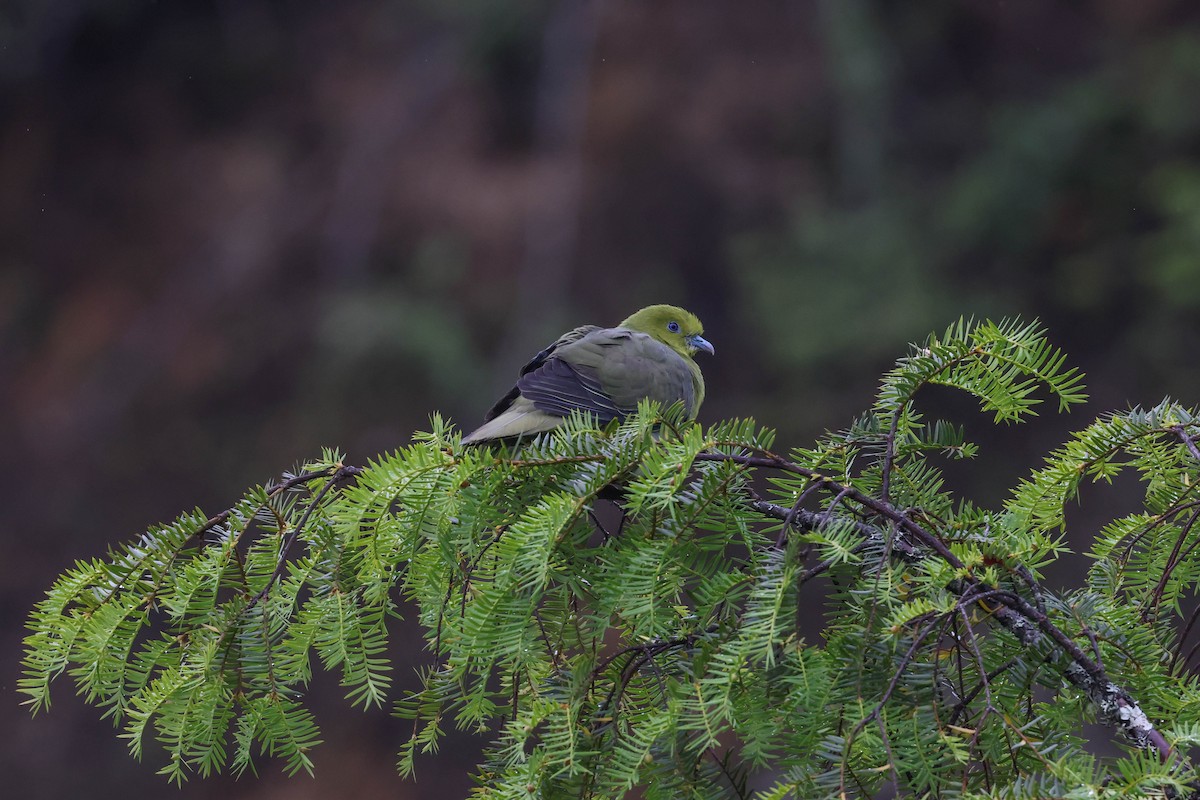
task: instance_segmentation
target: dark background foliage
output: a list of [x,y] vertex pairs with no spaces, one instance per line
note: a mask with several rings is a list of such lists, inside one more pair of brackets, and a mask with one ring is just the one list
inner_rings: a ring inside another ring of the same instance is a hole
[[[648,302],[677,302],[700,314],[719,355],[703,364],[711,390],[701,420],[748,414],[779,429],[781,445],[802,444],[868,405],[879,373],[913,341],[963,315],[1040,317],[1089,376],[1094,401],[1082,415],[996,431],[959,399],[930,394],[932,408],[962,416],[983,454],[951,473],[962,489],[996,503],[1048,447],[1101,411],[1171,396],[1200,403],[1200,14],[1191,0],[1121,0],[916,3],[876,0],[701,2],[286,1],[9,0],[0,7],[0,443],[7,458],[0,495],[2,770],[11,796],[429,797],[462,797],[476,750],[468,738],[424,764],[415,784],[395,777],[394,754],[407,730],[384,711],[348,711],[334,682],[319,676],[313,699],[328,742],[316,752],[317,778],[288,781],[269,763],[262,779],[200,781],[169,791],[63,683],[51,714],[27,719],[14,691],[23,616],[61,569],[188,507],[219,511],[241,490],[335,444],[356,463],[401,444],[437,409],[470,428],[527,356],[566,326],[613,322]],[[402,679],[420,659],[419,637],[401,627],[394,646]],[[1085,505],[1078,534],[1086,538],[1102,511]],[[1136,502],[1130,493],[1107,501],[1113,510]]]

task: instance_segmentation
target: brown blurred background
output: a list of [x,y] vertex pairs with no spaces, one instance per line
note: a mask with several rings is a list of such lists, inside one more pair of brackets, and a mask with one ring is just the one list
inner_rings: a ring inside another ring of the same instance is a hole
[[[261,779],[194,781],[178,792],[154,775],[159,753],[136,765],[112,730],[61,681],[52,713],[29,719],[15,691],[23,616],[62,569],[187,508],[222,509],[249,483],[265,481],[331,444],[357,463],[401,444],[437,410],[470,428],[527,356],[567,326],[614,322],[648,302],[678,302],[701,315],[718,356],[703,364],[710,386],[703,421],[745,414],[778,428],[781,445],[804,444],[870,405],[879,373],[913,341],[963,315],[1040,317],[1088,375],[1094,401],[1083,412],[998,432],[963,399],[930,393],[934,410],[954,414],[984,446],[977,461],[950,467],[953,484],[992,504],[1066,432],[1106,409],[1172,397],[1200,404],[1200,11],[1193,0],[965,0],[953,4],[879,0],[475,1],[3,0],[0,18],[0,446],[8,465],[0,482],[0,668],[3,794],[13,797],[464,797],[477,745],[460,736],[422,764],[416,783],[400,781],[392,764],[407,727],[383,711],[348,711],[334,680],[319,676],[312,697],[327,743],[316,752],[317,778],[284,779],[277,763],[263,762]],[[422,655],[415,630],[396,629],[397,680],[405,684]],[[1080,516],[1080,532],[1136,501],[1134,483]]]

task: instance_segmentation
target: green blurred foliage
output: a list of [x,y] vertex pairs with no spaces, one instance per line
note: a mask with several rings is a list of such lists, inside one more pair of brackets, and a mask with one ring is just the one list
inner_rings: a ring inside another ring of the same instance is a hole
[[[759,229],[735,238],[730,247],[746,318],[753,319],[772,368],[780,369],[783,397],[820,392],[820,374],[858,370],[895,353],[894,342],[914,339],[945,322],[947,308],[966,315],[993,316],[1015,312],[1040,315],[1093,365],[1115,351],[1143,362],[1123,390],[1136,403],[1135,384],[1147,383],[1193,397],[1200,389],[1191,349],[1196,343],[1194,316],[1200,309],[1200,172],[1196,160],[1200,129],[1200,35],[1194,26],[1120,42],[1118,33],[1101,45],[1112,52],[1089,68],[1040,77],[1035,91],[1007,92],[984,103],[971,84],[917,99],[904,59],[890,58],[900,72],[872,83],[889,108],[905,107],[909,115],[878,134],[888,152],[873,180],[880,188],[866,198],[838,199],[846,171],[830,174],[831,192],[798,198],[783,225]],[[858,48],[881,33],[872,29],[849,42],[833,36],[827,43],[841,54],[829,63],[847,74],[830,78],[836,85],[863,86]],[[936,43],[914,21],[932,22],[925,11],[879,12],[876,25],[904,18],[898,29],[931,48]],[[939,21],[948,35],[968,15],[944,13]],[[866,157],[844,157],[835,164],[851,170]],[[1002,84],[1005,64],[986,65]],[[836,139],[840,122],[836,113],[830,123]],[[891,40],[894,50],[915,44]],[[866,150],[872,143],[850,140]]]

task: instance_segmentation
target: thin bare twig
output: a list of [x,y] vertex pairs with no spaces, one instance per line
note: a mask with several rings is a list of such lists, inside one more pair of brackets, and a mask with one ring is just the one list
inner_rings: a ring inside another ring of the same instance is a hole
[[331,475],[310,503],[295,528],[289,532],[281,545],[277,564],[269,579],[260,591],[250,599],[243,612],[247,612],[268,595],[287,567],[287,557],[290,549],[307,524],[313,513],[320,505],[326,494],[337,484],[358,476],[362,472],[361,468],[343,464]]
[[915,619],[911,622],[921,621],[922,627],[914,638],[908,650],[899,662],[889,683],[879,700],[868,714],[862,718],[845,738],[844,752],[846,756],[841,759],[840,772],[840,787],[845,790],[845,769],[850,760],[849,754],[853,741],[865,727],[876,719],[894,692],[925,640],[935,627],[934,622],[936,616],[931,612]]
[[[1158,608],[1161,603],[1167,584],[1176,567],[1181,563],[1185,557],[1182,553],[1184,544],[1200,516],[1200,507],[1197,507],[1192,513],[1177,535],[1173,547],[1156,585],[1147,599],[1142,615],[1143,621],[1148,621],[1155,616]],[[1194,541],[1192,547],[1196,546]]]

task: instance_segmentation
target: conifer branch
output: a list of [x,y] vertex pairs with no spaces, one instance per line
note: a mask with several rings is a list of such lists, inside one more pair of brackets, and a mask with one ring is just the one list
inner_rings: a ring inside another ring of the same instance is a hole
[[[307,471],[250,491],[230,509],[210,518],[197,510],[63,573],[31,615],[21,690],[35,710],[48,706],[51,683],[64,674],[120,728],[135,756],[151,738],[163,746],[169,778],[252,769],[259,754],[280,755],[288,772],[309,768],[320,733],[304,698],[317,665],[338,675],[352,706],[390,705],[413,726],[398,763],[408,775],[452,726],[489,735],[479,795],[486,800],[529,796],[619,797],[646,787],[647,796],[742,797],[756,771],[757,798],[872,796],[1186,796],[1197,779],[1187,748],[1200,746],[1200,684],[1184,651],[1200,611],[1175,632],[1200,583],[1198,413],[1171,402],[1102,416],[1053,452],[999,510],[978,508],[945,486],[939,460],[976,456],[960,425],[922,419],[914,395],[934,383],[967,391],[1001,423],[1032,415],[1040,386],[1066,407],[1084,398],[1081,380],[1035,324],[960,322],[903,358],[884,378],[876,403],[846,429],[778,456],[773,432],[749,420],[728,420],[707,429],[649,403],[603,430],[582,413],[511,451],[468,448],[440,416],[410,444],[356,468],[329,451]],[[1113,520],[1096,535],[1079,586],[1061,594],[1043,590],[1041,572],[1063,552],[1064,505],[1087,479],[1109,481],[1123,470],[1134,470],[1146,486],[1144,509]],[[431,654],[416,690],[393,697],[388,641],[402,599]],[[1077,730],[1091,710],[1141,750],[1100,760],[1081,746]],[[810,598],[815,577],[825,575],[823,603]],[[620,512],[619,524],[606,524],[609,502]]]
[[1200,462],[1200,450],[1196,443],[1196,437],[1188,433],[1185,425],[1175,425],[1170,428],[1181,440],[1192,456],[1197,462]]
[[[1171,747],[1127,691],[1113,683],[1102,668],[1082,651],[1049,617],[1016,593],[992,587],[965,573],[946,588],[979,604],[993,614],[998,622],[1027,646],[1036,645],[1038,637],[1025,621],[1033,623],[1041,633],[1053,640],[1071,661],[1063,674],[1090,698],[1107,722],[1140,746],[1154,749],[1164,762],[1170,757]],[[701,453],[696,456],[696,461],[723,461],[790,472],[820,483],[836,493],[837,498],[847,497],[912,534],[915,540],[957,570],[964,570],[964,565],[937,536],[888,503],[866,495],[859,490],[771,453],[754,456],[716,453]],[[873,531],[869,525],[858,523],[863,531],[882,539],[883,531]],[[1000,608],[988,608],[983,602],[988,596],[999,601]],[[787,508],[785,517],[799,518]],[[813,519],[816,528],[826,520]],[[778,516],[776,509],[770,509],[772,516]],[[765,511],[760,502],[755,507]]]

